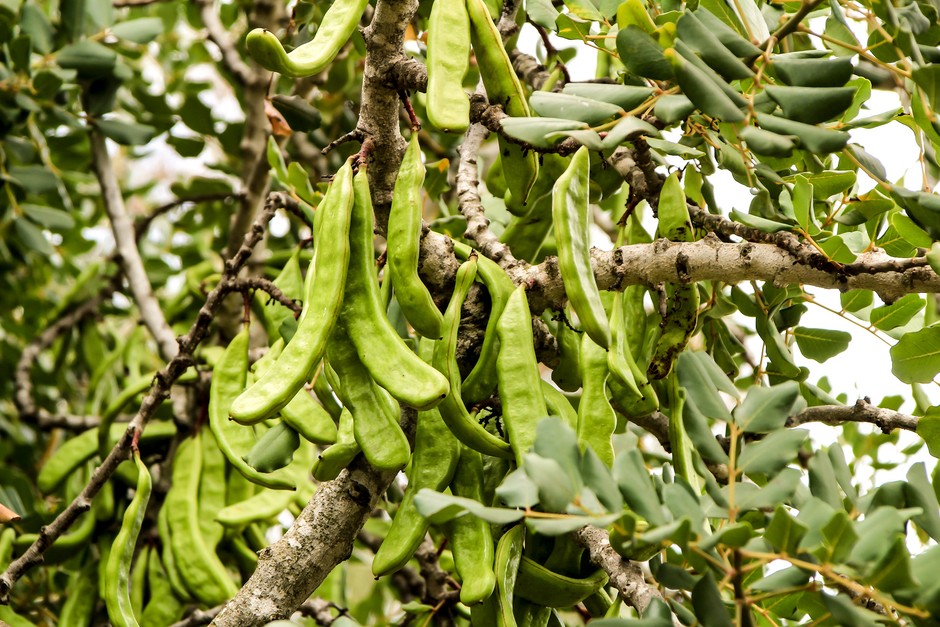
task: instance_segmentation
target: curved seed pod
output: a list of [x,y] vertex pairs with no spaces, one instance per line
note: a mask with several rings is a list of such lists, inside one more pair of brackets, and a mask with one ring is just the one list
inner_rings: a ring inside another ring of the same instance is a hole
[[515,626],[516,622],[513,613],[513,597],[519,566],[521,560],[525,534],[525,525],[515,525],[504,533],[497,545],[495,557],[495,568],[497,575],[497,584],[498,620],[500,625]]
[[[496,575],[494,571],[495,550],[490,524],[476,516],[466,515],[455,519],[451,522],[448,534],[456,568],[461,580],[460,600],[469,607],[490,597],[496,585]],[[481,454],[464,446],[460,453],[460,459],[450,484],[453,494],[480,502],[484,502],[484,468]]]
[[143,601],[146,584],[146,578],[148,565],[152,554],[152,548],[148,545],[142,547],[133,563],[129,588],[130,592],[131,605],[135,618],[141,618],[143,611]]
[[[313,374],[313,369],[322,357],[342,304],[350,255],[349,241],[350,217],[353,202],[351,161],[347,161],[337,174],[325,197],[318,207],[316,221],[317,244],[309,272],[313,273],[305,297],[305,308],[294,335],[274,364],[249,388],[234,401],[230,410],[232,417],[243,423],[254,423],[269,417],[287,405]],[[318,257],[329,262],[316,264]]]
[[263,491],[248,499],[228,506],[219,511],[215,518],[220,524],[229,529],[241,529],[253,523],[272,519],[282,512],[287,509],[293,498],[293,493],[284,491]]
[[447,381],[442,375],[412,352],[388,321],[385,309],[381,302],[374,266],[373,227],[373,212],[366,168],[363,164],[356,176],[354,184],[355,197],[349,236],[350,253],[349,270],[346,283],[346,294],[340,315],[347,323],[346,329],[361,362],[373,379],[400,402],[420,410],[428,409],[438,404],[448,393]]
[[444,422],[457,439],[474,450],[488,455],[511,458],[512,450],[509,444],[498,437],[486,431],[468,411],[461,397],[461,385],[459,372],[456,360],[456,349],[461,308],[476,275],[478,255],[471,254],[469,260],[463,263],[458,270],[455,289],[445,313],[443,327],[444,337],[435,345],[433,359],[434,367],[444,374],[450,385],[450,392],[439,406]]
[[437,0],[432,5],[428,26],[427,51],[428,84],[427,89],[427,112],[430,123],[442,130],[457,133],[463,133],[469,125],[470,102],[462,86],[463,79],[469,67],[470,39],[470,23],[465,0]]
[[573,431],[577,432],[578,424],[578,414],[576,409],[572,406],[567,397],[550,383],[542,379],[542,391],[543,395],[549,415],[559,416]]
[[296,487],[289,477],[260,472],[244,461],[243,457],[254,445],[256,440],[253,428],[241,426],[228,418],[230,407],[235,398],[244,390],[248,367],[249,327],[244,327],[231,341],[213,369],[208,411],[210,428],[215,436],[219,448],[232,466],[247,479],[267,488],[292,490]]
[[321,453],[313,468],[313,475],[319,481],[330,481],[336,478],[341,470],[347,467],[361,450],[355,439],[352,413],[344,406],[340,417],[337,442]]
[[[94,612],[99,596],[97,581],[94,573],[96,566],[95,562],[89,560],[81,570],[75,570],[70,577],[67,586],[68,593],[59,616],[59,624],[64,626],[77,627],[89,627],[92,623]],[[0,550],[0,567],[5,567],[5,562],[2,557],[2,550]],[[6,618],[0,615],[0,619]],[[12,533],[12,529],[7,529]],[[12,623],[10,627],[15,627]]]
[[282,420],[306,440],[315,444],[331,444],[336,441],[336,426],[328,412],[313,399],[306,387],[303,387],[281,411]]
[[427,488],[440,492],[451,482],[460,454],[460,445],[445,425],[438,410],[434,409],[418,412],[414,452],[406,490],[387,534],[373,560],[372,571],[375,576],[380,577],[400,569],[412,557],[427,533],[430,524],[417,510],[414,504],[414,497],[420,489]]
[[335,397],[324,372],[321,370],[317,376],[315,376],[313,384],[313,391],[322,406],[337,424],[339,421],[342,409]]
[[[666,286],[667,300],[667,310],[660,325],[661,331],[648,368],[648,375],[654,379],[662,379],[671,371],[674,361],[685,347],[694,331],[697,320],[697,312],[700,298],[697,287],[693,284],[670,284]],[[674,241],[694,241],[694,231],[689,217],[685,195],[675,171],[666,180],[661,191],[658,207],[659,226],[658,235]]]
[[[97,451],[98,428],[92,428],[65,442],[44,465],[39,474],[37,484],[42,492],[48,493],[54,490],[80,466],[93,457]],[[140,436],[140,444],[172,438],[176,433],[176,426],[170,422],[151,422]],[[127,430],[126,424],[113,424],[109,430],[109,442],[112,446]]]
[[[528,117],[530,113],[524,90],[513,68],[499,33],[483,0],[468,0],[467,7],[470,20],[472,45],[480,70],[481,77],[490,103],[501,105],[507,114],[514,117]],[[503,171],[508,190],[507,207],[512,213],[519,215],[526,213],[524,206],[538,173],[538,158],[535,152],[524,152],[520,146],[508,142],[501,137],[498,141]]]
[[523,456],[533,447],[537,422],[549,415],[542,394],[538,362],[535,354],[532,330],[532,321],[523,286],[519,286],[513,293],[497,324],[500,347],[497,363],[498,383],[503,412],[502,417],[517,466],[522,466]]
[[149,470],[140,458],[139,451],[134,450],[134,460],[138,470],[138,479],[135,495],[124,514],[122,525],[109,553],[105,574],[106,581],[105,592],[105,600],[110,620],[118,627],[137,627],[138,623],[134,615],[129,587],[130,583],[130,572],[137,539],[143,523],[152,488],[152,481]]
[[150,599],[143,610],[140,622],[142,627],[161,627],[172,624],[182,616],[185,607],[174,593],[168,579],[167,574],[155,549],[147,565],[147,577]]
[[[345,318],[337,323],[328,350],[329,361],[343,384],[343,401],[352,413],[355,438],[370,464],[381,470],[399,470],[408,463],[411,453],[409,443],[399,424],[400,414],[397,408],[389,406],[380,389],[370,376],[370,372],[360,360],[358,352],[348,333],[347,320],[358,322],[362,318]],[[420,361],[418,357],[404,348],[410,354]]]
[[602,348],[607,349],[610,344],[610,331],[606,315],[595,280],[590,260],[588,189],[590,168],[590,158],[588,149],[582,146],[575,154],[567,170],[557,181],[553,190],[553,213],[555,238],[558,249],[558,260],[564,286],[570,302],[586,333]]
[[313,39],[288,53],[274,34],[264,29],[254,29],[246,36],[246,45],[251,56],[265,68],[293,78],[308,76],[319,73],[328,67],[340,50],[349,40],[355,30],[369,0],[335,0],[324,15]]
[[168,534],[176,565],[185,584],[197,599],[209,605],[221,604],[237,594],[238,589],[225,567],[203,537],[200,525],[199,496],[200,477],[202,470],[202,435],[198,432],[194,437],[183,440],[177,449],[173,467],[173,484],[167,495],[163,509],[168,509]]
[[300,445],[300,435],[284,422],[278,422],[275,426],[265,432],[248,453],[244,457],[245,462],[260,472],[267,473],[286,467],[292,462],[294,453]]
[[[515,287],[511,279],[499,265],[482,255],[477,255],[477,273],[489,293],[491,305],[483,342],[477,362],[462,384],[461,395],[465,403],[472,404],[486,399],[496,387],[497,381],[495,365],[499,348],[496,326],[504,308]],[[473,250],[465,244],[453,241],[454,249],[457,257],[465,261],[469,258]]]
[[588,446],[594,450],[602,461],[610,467],[613,463],[614,453],[611,441],[616,425],[616,417],[606,395],[606,383],[608,376],[608,363],[607,352],[595,343],[588,335],[582,337],[581,368],[583,385],[581,398],[578,409],[578,425],[577,432],[579,445],[583,448]]
[[[580,334],[569,326],[567,316],[550,324],[554,327],[552,330],[557,342],[559,357],[559,363],[552,371],[551,377],[554,383],[564,390],[570,392],[575,392],[581,388],[580,361],[580,347],[581,343]],[[543,320],[551,315],[547,313],[543,315]]]
[[[421,236],[422,206],[421,199],[425,174],[417,133],[413,134],[403,157],[395,184],[387,231],[387,269],[399,304],[407,319],[419,334],[432,339],[439,339],[442,316],[417,272]],[[431,11],[447,1],[440,0]]]
[[517,596],[540,605],[555,608],[564,608],[576,605],[602,588],[608,582],[608,576],[602,569],[585,578],[573,578],[552,571],[528,557],[522,556],[519,565],[514,591]]
[[168,517],[169,509],[165,506],[160,508],[157,519],[158,531],[162,544],[161,559],[166,572],[168,582],[175,595],[183,601],[189,601],[194,597],[186,586],[178,569],[171,545]]

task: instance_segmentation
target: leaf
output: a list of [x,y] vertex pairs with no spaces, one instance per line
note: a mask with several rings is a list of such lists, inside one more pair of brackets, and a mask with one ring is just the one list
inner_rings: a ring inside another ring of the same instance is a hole
[[749,150],[759,155],[778,157],[788,157],[796,147],[798,138],[791,135],[782,135],[753,126],[746,126],[739,133],[739,137],[745,141]]
[[754,77],[753,71],[741,61],[726,47],[717,38],[698,18],[694,12],[684,12],[677,23],[677,35],[685,42],[699,55],[706,64],[717,72],[727,81]]
[[636,448],[620,454],[614,459],[613,474],[624,500],[631,509],[643,517],[652,525],[661,525],[666,522],[659,499],[650,479],[649,473],[644,464],[640,453]]
[[931,455],[935,458],[940,459],[940,406],[932,406],[927,409],[925,414],[918,420],[916,429],[917,433],[925,442]]
[[653,95],[653,90],[647,87],[627,85],[596,83],[566,83],[562,93],[608,103],[618,106],[624,111],[629,112],[643,104]]
[[873,291],[859,289],[848,291],[840,294],[840,302],[844,310],[852,312],[857,312],[873,305],[874,296]]
[[415,497],[415,505],[421,515],[425,517],[434,524],[450,521],[466,512],[493,524],[504,525],[520,520],[524,515],[523,511],[500,508],[486,507],[472,499],[442,494],[424,487]]
[[587,124],[574,120],[558,118],[540,117],[515,118],[509,117],[501,119],[500,123],[504,131],[510,136],[539,148],[551,148],[564,138],[557,132],[589,128]]
[[297,95],[277,94],[271,97],[271,103],[283,117],[293,132],[311,132],[319,128],[321,123],[321,116],[319,110],[314,107],[305,99]]
[[537,25],[550,30],[554,30],[557,18],[561,13],[555,8],[550,0],[530,0],[525,6],[526,12],[532,22]]
[[704,113],[727,122],[739,122],[745,120],[745,115],[738,106],[718,84],[696,65],[672,49],[668,49],[665,54],[675,73],[677,81],[683,93]]
[[919,67],[913,70],[911,76],[912,80],[922,89],[934,111],[940,109],[940,65],[931,64]]
[[607,149],[614,148],[626,141],[634,140],[640,137],[648,138],[649,137],[655,138],[660,136],[660,132],[653,126],[649,123],[634,116],[625,116],[606,134],[602,141],[603,146]]
[[784,426],[788,417],[797,413],[805,406],[805,402],[800,395],[799,384],[792,381],[788,381],[775,386],[767,387],[751,387],[742,403],[733,413],[735,423],[745,431],[753,433],[768,433]]
[[59,50],[56,56],[56,61],[61,68],[76,70],[81,78],[95,78],[110,75],[117,62],[117,53],[99,43],[89,40],[83,40],[76,43],[68,45]]
[[740,397],[740,393],[731,381],[708,353],[701,351],[684,351],[679,356],[677,363],[677,371],[681,386],[686,388],[689,401],[694,402],[697,408],[710,418],[717,420],[727,420],[729,413],[726,404],[718,392],[724,392],[736,399]]
[[50,207],[26,203],[19,206],[29,218],[42,226],[52,229],[72,229],[75,225],[75,220],[69,213],[63,210]]
[[929,383],[940,371],[940,327],[928,327],[919,331],[906,333],[889,351],[892,361],[892,373],[900,380],[905,383]]
[[544,117],[558,118],[582,122],[593,126],[604,122],[618,115],[623,115],[624,111],[616,105],[569,94],[539,91],[535,91],[530,98],[529,103],[533,111]]
[[773,233],[783,231],[787,231],[792,229],[791,225],[766,219],[761,217],[743,213],[735,209],[731,210],[731,218],[736,221],[768,233]]
[[814,189],[813,184],[804,176],[797,174],[792,194],[792,200],[793,210],[797,221],[804,230],[815,233],[818,229],[815,223],[815,218],[813,208],[813,201]]
[[574,515],[557,518],[542,518],[526,517],[526,526],[532,531],[543,535],[554,536],[566,534],[577,530],[587,525],[592,525],[600,527],[605,527],[613,523],[621,516],[620,511],[602,516],[580,516]]
[[285,184],[289,181],[289,176],[282,152],[275,138],[272,134],[268,139],[266,150],[266,155],[269,166],[272,168],[277,179]]
[[[912,219],[900,212],[895,212],[890,215],[889,220],[890,224],[894,227],[900,237],[913,247],[922,248],[927,248],[932,246],[933,242],[933,238]],[[925,226],[931,226],[927,222]]]
[[654,108],[654,115],[666,124],[671,124],[684,119],[694,112],[696,106],[684,95],[676,94],[674,95],[664,95],[659,98]]
[[671,80],[673,76],[673,70],[671,64],[667,60],[660,45],[648,34],[638,27],[632,24],[619,30],[616,39],[617,49],[620,59],[631,72],[639,76],[659,80]]
[[[661,154],[680,157],[689,160],[703,157],[705,153],[696,148],[665,140],[648,137],[645,141],[652,149]],[[694,106],[689,101],[690,111],[694,110]],[[691,170],[686,170],[686,178],[688,179]]]
[[925,302],[922,297],[916,294],[908,294],[889,305],[873,308],[870,313],[869,321],[880,330],[886,331],[904,326],[913,319],[913,317],[925,307]]
[[880,616],[874,613],[855,606],[851,601],[841,594],[831,595],[820,591],[819,595],[826,609],[831,613],[835,623],[843,627],[880,627]]
[[778,590],[782,590],[799,587],[807,583],[809,580],[811,573],[792,566],[777,571],[757,581],[750,586],[750,590],[754,592],[772,592]]
[[507,475],[503,481],[496,489],[496,496],[500,498],[507,506],[515,508],[527,508],[533,506],[538,503],[538,487],[522,469],[517,469]]
[[733,627],[733,623],[725,606],[719,590],[711,571],[707,571],[692,590],[692,603],[696,616],[701,620],[701,624],[705,627]]
[[795,459],[798,451],[809,432],[803,429],[783,429],[771,433],[762,440],[746,444],[738,462],[738,469],[747,474],[763,474],[772,475]]
[[129,123],[117,120],[104,120],[100,119],[95,121],[95,125],[102,134],[119,144],[126,145],[144,145],[150,142],[155,136],[159,134],[158,130],[152,126],[134,123]]
[[538,486],[540,504],[548,511],[559,512],[564,512],[568,504],[573,501],[577,493],[573,480],[562,466],[554,459],[549,459],[533,453],[526,453],[524,457],[523,469],[532,482]]
[[148,43],[164,32],[164,24],[162,19],[158,17],[145,17],[127,21],[114,25],[110,30],[111,34],[121,39],[127,40],[137,44],[144,44]]
[[830,329],[812,328],[799,326],[792,331],[801,353],[808,358],[821,363],[834,356],[839,354],[847,349],[852,336],[847,332]]
[[771,57],[772,68],[779,78],[788,85],[806,87],[839,87],[845,84],[851,77],[853,69],[851,58],[846,57],[826,58],[821,59],[815,58],[794,57],[784,54],[778,54]]
[[838,151],[845,147],[850,137],[847,132],[834,130],[815,126],[764,113],[757,112],[756,116],[759,124],[762,128],[779,134],[795,136],[799,138],[801,146],[811,152],[819,154],[826,154]]
[[17,235],[20,241],[27,249],[32,250],[46,256],[50,256],[56,253],[45,237],[40,229],[27,219],[21,218],[14,218],[14,227]]
[[789,87],[768,85],[765,90],[772,99],[779,104],[783,112],[783,116],[794,121],[812,125],[821,123],[838,116],[851,106],[854,95],[856,89],[849,87],[824,88],[820,87]]
[[940,539],[940,504],[928,477],[925,466],[923,462],[917,462],[911,466],[906,475],[907,481],[904,485],[908,506],[919,507],[923,513],[913,516],[912,520],[934,540]]

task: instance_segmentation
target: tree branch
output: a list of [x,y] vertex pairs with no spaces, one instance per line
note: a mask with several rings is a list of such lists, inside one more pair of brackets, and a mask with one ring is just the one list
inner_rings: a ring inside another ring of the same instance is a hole
[[168,399],[171,386],[191,364],[195,349],[206,336],[215,314],[221,306],[225,296],[235,289],[237,274],[250,257],[254,248],[264,235],[266,224],[273,216],[277,208],[293,201],[283,193],[270,194],[264,209],[245,237],[242,246],[226,263],[220,282],[209,294],[188,333],[179,340],[179,350],[155,377],[153,385],[143,400],[139,409],[122,436],[103,461],[94,471],[89,481],[78,496],[48,525],[42,528],[36,541],[0,575],[0,603],[8,604],[10,591],[18,579],[32,567],[42,562],[43,553],[72,525],[81,513],[85,511],[105,483],[112,475],[120,463],[127,459],[134,434],[141,432],[164,400]]
[[234,77],[237,81],[245,85],[252,84],[261,78],[261,74],[242,60],[241,56],[233,43],[229,38],[228,30],[224,27],[216,12],[213,0],[195,0],[200,12],[200,16],[207,30],[208,37],[218,48],[221,54],[222,64]]
[[[219,627],[244,627],[264,625],[271,621],[286,618],[310,596],[333,569],[351,555],[353,543],[362,527],[398,472],[378,472],[360,454],[335,480],[321,484],[314,496],[282,538],[260,552],[256,570],[234,598],[224,608],[213,623]],[[414,410],[404,410],[402,419],[405,432],[413,434],[416,416]]]
[[605,530],[588,525],[575,533],[576,542],[588,551],[591,563],[605,571],[610,578],[610,582],[620,593],[625,602],[642,614],[654,598],[664,599],[657,588],[648,584],[639,565],[620,556],[611,546],[608,534]]
[[829,405],[810,407],[787,420],[786,427],[796,427],[811,422],[817,422],[834,426],[849,422],[874,424],[885,433],[900,429],[916,432],[918,418],[895,411],[882,408],[872,405],[868,398],[857,400],[855,404],[850,406]]
[[104,136],[92,127],[89,134],[90,139],[92,163],[100,184],[104,206],[110,221],[115,241],[119,262],[128,283],[129,288],[140,311],[143,322],[158,345],[160,353],[165,360],[172,360],[179,351],[176,336],[167,322],[153,291],[137,247],[134,227],[127,213],[125,205],[115,174]]

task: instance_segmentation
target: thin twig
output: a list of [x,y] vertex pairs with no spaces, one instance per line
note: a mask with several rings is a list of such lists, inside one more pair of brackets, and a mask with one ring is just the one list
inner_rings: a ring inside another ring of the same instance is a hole
[[229,38],[228,31],[222,23],[215,9],[214,3],[210,0],[196,0],[202,21],[206,28],[208,37],[218,48],[221,54],[222,64],[235,78],[239,82],[245,85],[249,85],[261,80],[265,73],[259,73],[243,61],[236,47]]
[[174,382],[191,365],[195,350],[208,333],[210,325],[227,294],[235,289],[237,274],[247,261],[265,233],[265,227],[278,207],[293,201],[284,193],[272,193],[268,198],[263,209],[244,238],[241,248],[226,262],[221,281],[209,294],[188,333],[179,339],[179,351],[155,377],[153,385],[143,400],[139,409],[122,436],[99,466],[94,471],[90,479],[79,495],[48,525],[42,528],[36,541],[0,575],[0,604],[8,603],[10,592],[18,579],[28,570],[42,562],[43,554],[75,521],[88,507],[107,480],[112,476],[118,465],[127,458],[134,433],[143,430],[162,402],[168,398],[170,389]]
[[133,298],[139,309],[144,324],[157,343],[162,357],[167,360],[173,359],[179,350],[175,334],[167,322],[159,303],[154,294],[137,245],[134,228],[128,215],[107,148],[105,138],[98,130],[93,128],[89,132],[92,163],[100,184],[104,206],[109,218],[122,271],[126,278]]

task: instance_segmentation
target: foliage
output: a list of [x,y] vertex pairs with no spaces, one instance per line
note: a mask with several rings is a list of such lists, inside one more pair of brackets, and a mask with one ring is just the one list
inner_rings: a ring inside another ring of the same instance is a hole
[[[0,624],[165,624],[230,601],[218,625],[262,624],[301,609],[290,624],[755,625],[929,625],[940,612],[940,478],[913,454],[940,456],[940,413],[926,391],[939,373],[940,197],[934,192],[940,143],[940,11],[936,2],[589,0],[366,2],[278,2],[3,0],[0,5],[0,285],[8,304],[0,312],[0,485]],[[814,301],[814,287],[842,289],[840,316],[890,345],[891,373],[912,395],[855,403],[823,377],[827,361],[854,346],[851,334],[802,322]],[[861,131],[881,127],[915,137],[920,183],[889,180],[884,163],[898,154],[871,154],[857,142]],[[747,210],[726,207],[718,181],[723,174],[752,191]],[[805,426],[813,421],[831,425],[836,442],[824,445]],[[245,599],[271,593],[268,614],[247,614]],[[875,90],[898,94],[897,107],[870,110]],[[900,470],[907,481],[869,482],[872,471]],[[570,80],[594,49],[593,80]],[[539,34],[538,59],[517,46]]]

